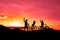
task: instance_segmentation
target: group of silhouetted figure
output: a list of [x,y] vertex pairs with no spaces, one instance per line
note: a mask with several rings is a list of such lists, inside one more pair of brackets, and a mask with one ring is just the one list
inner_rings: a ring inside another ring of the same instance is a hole
[[[24,24],[25,29],[29,30],[28,29],[29,25],[28,21],[29,20],[24,18],[24,22],[25,26]],[[42,20],[40,20],[41,26],[40,25],[41,31],[44,27],[44,21]],[[34,20],[31,26],[33,30],[33,27],[35,27],[36,21]],[[45,24],[45,28],[50,28],[46,25],[48,24]]]
[[[34,20],[31,25],[31,27],[28,22],[28,21],[29,20],[24,18],[23,20],[24,22],[24,30],[21,31],[23,31],[27,29],[28,32],[30,30],[28,30],[30,26],[32,31],[37,31],[38,30],[32,30],[35,28],[33,27],[38,27],[34,25],[36,24],[36,21]],[[43,20],[40,20],[40,24],[39,28],[40,28],[38,31],[44,31],[42,30],[47,31],[51,31],[53,29],[49,28],[50,27],[46,25],[48,24],[45,24]],[[22,30],[18,28],[13,29],[9,29],[9,28],[2,25],[0,25],[0,32],[3,31],[3,32],[6,31],[10,32],[8,31],[13,32],[14,30],[14,32],[18,31],[18,32]]]

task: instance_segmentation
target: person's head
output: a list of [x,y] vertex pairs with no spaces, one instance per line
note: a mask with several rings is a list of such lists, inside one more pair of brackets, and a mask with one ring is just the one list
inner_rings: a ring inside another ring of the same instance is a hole
[[28,19],[25,20],[28,21]]
[[42,21],[43,23],[43,20]]
[[35,19],[34,22],[36,22]]

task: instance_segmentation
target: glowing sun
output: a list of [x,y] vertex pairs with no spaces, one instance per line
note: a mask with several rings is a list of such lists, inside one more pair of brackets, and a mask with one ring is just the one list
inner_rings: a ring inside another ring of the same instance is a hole
[[9,26],[13,26],[18,27],[22,26],[21,23],[17,22],[13,22],[9,23]]

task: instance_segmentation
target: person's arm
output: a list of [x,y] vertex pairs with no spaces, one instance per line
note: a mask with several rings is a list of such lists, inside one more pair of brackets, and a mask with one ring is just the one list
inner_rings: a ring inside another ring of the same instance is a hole
[[23,21],[25,22],[25,17]]

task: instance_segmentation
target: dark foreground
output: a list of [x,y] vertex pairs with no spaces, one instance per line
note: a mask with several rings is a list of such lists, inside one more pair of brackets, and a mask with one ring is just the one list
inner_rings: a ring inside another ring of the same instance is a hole
[[29,31],[25,31],[18,29],[10,29],[1,25],[0,26],[0,32],[16,32],[23,33],[27,32],[25,33],[29,32],[30,33],[31,32],[40,33],[44,32],[42,33],[46,32],[50,32],[49,33],[53,32],[56,33],[60,32],[60,31],[55,30],[51,28],[46,29],[46,28],[43,30],[39,30]]

